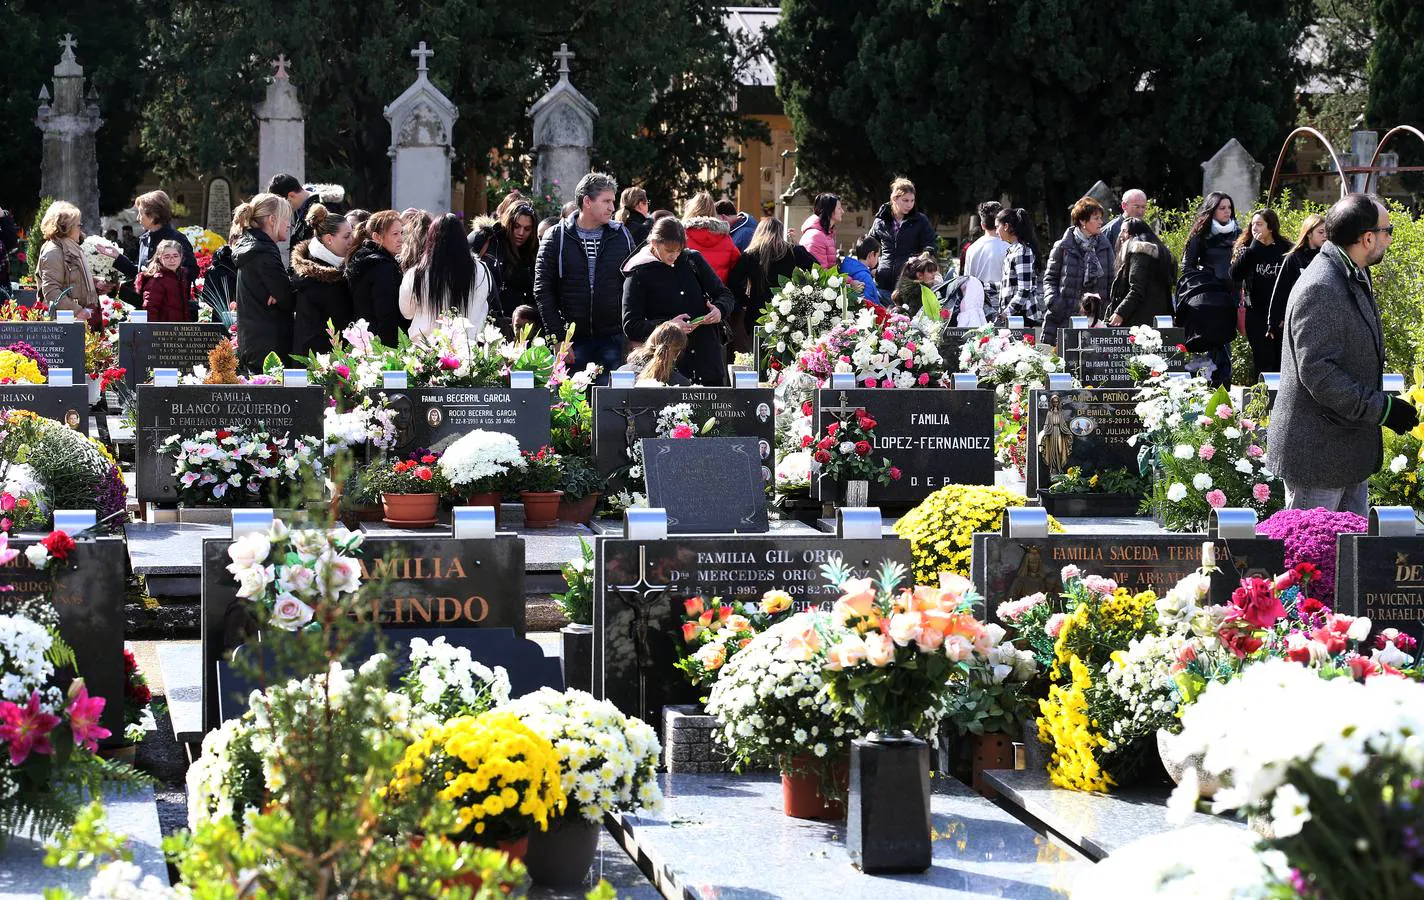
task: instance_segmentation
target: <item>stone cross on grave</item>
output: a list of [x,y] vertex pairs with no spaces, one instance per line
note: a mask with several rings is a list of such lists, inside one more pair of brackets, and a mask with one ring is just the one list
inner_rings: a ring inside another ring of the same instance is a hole
[[665,598],[671,585],[663,584],[654,584],[647,579],[649,567],[646,544],[638,548],[638,579],[631,584],[610,586],[609,590],[617,595],[619,599],[634,612],[634,620],[631,626],[639,676],[639,710],[647,711],[647,674],[652,668],[652,655],[648,640],[648,631],[651,611]]
[[269,62],[269,65],[275,68],[274,79],[288,79],[289,77],[287,70],[287,66],[291,63],[284,53],[277,58]]
[[66,33],[65,37],[58,44],[63,50],[64,57],[68,59],[74,59],[74,49],[77,45],[77,40],[73,38],[72,34]]
[[569,60],[576,56],[573,52],[569,51],[566,43],[561,43],[559,51],[554,53],[553,55],[559,63],[558,73],[562,81],[567,79],[570,73]]
[[435,54],[433,50],[427,49],[427,43],[422,40],[419,44],[417,49],[410,50],[410,55],[418,59],[418,73],[424,73],[428,72],[428,59]]

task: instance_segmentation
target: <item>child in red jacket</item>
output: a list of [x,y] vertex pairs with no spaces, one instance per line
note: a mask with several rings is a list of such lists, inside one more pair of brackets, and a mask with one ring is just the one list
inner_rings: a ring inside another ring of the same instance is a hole
[[160,242],[153,259],[136,280],[135,289],[142,298],[142,306],[148,313],[148,322],[188,322],[188,315],[190,291],[186,276],[182,268],[183,256],[181,245],[177,241],[165,240]]

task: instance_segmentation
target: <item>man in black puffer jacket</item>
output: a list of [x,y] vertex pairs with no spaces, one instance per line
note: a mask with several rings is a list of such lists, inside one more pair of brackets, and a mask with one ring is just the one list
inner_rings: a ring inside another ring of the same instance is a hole
[[878,287],[888,295],[894,289],[905,264],[908,260],[927,251],[934,255],[937,239],[934,227],[924,214],[914,210],[915,200],[915,187],[908,179],[898,178],[891,184],[891,199],[877,212],[869,233],[880,245],[879,261],[875,271],[875,280]]
[[610,372],[622,364],[625,350],[622,322],[623,266],[637,246],[623,225],[612,220],[617,187],[611,176],[592,172],[581,179],[574,192],[578,210],[544,233],[535,262],[534,294],[545,334],[552,340],[561,340],[568,324],[575,327],[573,343],[574,367],[579,370],[592,361]]

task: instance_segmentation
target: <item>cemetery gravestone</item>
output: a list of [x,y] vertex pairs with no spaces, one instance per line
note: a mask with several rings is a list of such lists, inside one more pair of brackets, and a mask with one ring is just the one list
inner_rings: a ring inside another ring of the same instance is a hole
[[573,188],[590,167],[590,149],[593,145],[597,107],[571,84],[569,61],[576,55],[561,43],[560,51],[554,54],[559,63],[559,79],[549,91],[526,111],[532,122],[533,145],[536,159],[533,184],[536,191],[548,194],[561,201],[573,200]]
[[[671,387],[621,388],[595,387],[593,391],[593,459],[598,471],[607,477],[631,463],[631,450],[640,439],[657,437],[657,421],[661,411],[675,405],[686,404],[692,409],[691,419],[697,429],[710,418],[716,418],[715,435],[756,438],[764,479],[770,482],[775,463],[773,452],[775,441],[774,393],[770,388],[740,389],[733,388]],[[630,486],[615,477],[607,490],[616,491]]]
[[[11,612],[16,605],[42,601],[48,596],[58,612],[60,637],[74,650],[78,674],[83,677],[90,694],[106,700],[100,723],[118,738],[124,731],[123,712],[126,679],[123,654],[125,625],[124,605],[126,546],[121,537],[79,538],[67,562],[52,576],[33,567],[23,553],[0,569],[0,614]],[[11,540],[10,549],[23,549],[38,540]]]
[[760,455],[755,438],[643,439],[641,443],[649,506],[666,510],[669,534],[765,533],[768,529],[766,490],[761,470]]
[[137,390],[137,438],[135,468],[136,496],[142,501],[174,502],[178,496],[178,485],[172,474],[174,463],[171,457],[160,454],[159,447],[167,437],[177,434],[193,436],[205,431],[238,426],[263,426],[275,436],[314,436],[319,442],[323,434],[323,417],[326,401],[324,390],[317,386],[303,387],[221,385],[200,385],[169,387],[142,385]]
[[896,538],[847,540],[831,535],[800,537],[686,537],[651,542],[609,538],[599,541],[595,550],[594,589],[594,693],[648,722],[660,722],[659,707],[668,704],[697,702],[697,693],[674,667],[680,650],[683,600],[696,596],[756,603],[771,588],[789,592],[797,609],[828,608],[839,596],[822,575],[820,566],[837,559],[867,577],[887,558],[911,567],[909,543]]
[[[404,630],[437,628],[453,632],[475,628],[506,628],[523,638],[526,629],[524,587],[525,544],[522,538],[508,537],[485,539],[366,537],[359,554],[364,584],[380,586],[370,609],[388,636],[397,641]],[[218,661],[249,637],[252,623],[246,600],[237,597],[237,584],[228,571],[228,539],[204,539],[201,590],[201,640],[203,655],[204,732],[213,728],[219,720],[215,675]]]
[[[974,587],[986,600],[989,615],[1002,603],[1043,591],[1053,601],[1062,589],[1061,569],[1075,564],[1083,573],[1108,577],[1135,593],[1149,589],[1162,596],[1182,578],[1200,568],[1204,534],[1130,535],[1081,535],[1057,534],[1039,538],[1009,538],[997,533],[977,533],[973,539],[971,574]],[[1284,547],[1279,540],[1253,539],[1216,540],[1218,574],[1212,577],[1211,603],[1225,603],[1247,574],[1273,578],[1283,570]]]
[[392,452],[403,454],[420,447],[429,448],[444,440],[456,437],[478,429],[509,434],[517,438],[521,450],[534,451],[551,443],[550,418],[550,396],[547,388],[442,388],[403,390],[375,390],[368,392],[372,399],[385,401],[395,413],[396,442]]
[[[949,327],[941,329],[937,345],[945,364],[946,370],[950,373],[960,372],[960,358],[967,333],[978,329],[963,327]],[[1015,328],[1013,329],[995,329],[996,334],[1000,331],[1008,331],[1014,340],[1022,340],[1028,336],[1036,336],[1036,330],[1031,328]]]
[[[1128,359],[1143,352],[1130,339],[1130,329],[1113,327],[1109,328],[1067,329],[1060,332],[1060,352],[1067,371],[1075,376],[1082,385],[1093,387],[1131,387],[1136,383],[1128,371]],[[1185,341],[1185,334],[1181,328],[1159,329],[1165,347],[1172,347]],[[1183,362],[1172,362],[1168,371],[1185,371]]]
[[391,188],[394,208],[417,207],[437,215],[450,210],[451,194],[450,161],[454,154],[452,143],[453,125],[459,114],[457,106],[428,80],[428,58],[435,54],[421,41],[418,49],[410,50],[410,55],[418,59],[417,78],[399,97],[382,111],[391,128],[391,144],[388,152],[392,160]]
[[0,385],[0,408],[14,410],[26,410],[43,417],[57,421],[82,434],[88,434],[89,411],[88,389],[82,382],[69,386],[31,385]]
[[208,184],[205,194],[206,200],[204,221],[206,229],[221,235],[226,234],[232,222],[232,196],[231,183],[224,177],[215,177]]
[[[917,504],[934,491],[948,484],[993,485],[995,472],[994,445],[994,392],[989,390],[955,390],[926,388],[895,390],[865,389],[816,391],[813,415],[813,432],[819,436],[833,420],[849,420],[856,409],[863,409],[876,422],[874,456],[885,458],[902,472],[901,479],[885,484],[869,483],[870,504],[904,508]],[[812,497],[827,503],[839,499],[838,486],[823,479],[812,479]]]
[[17,322],[0,322],[0,348],[19,342],[27,343],[43,356],[48,366],[54,368],[70,368],[75,384],[83,384],[86,370],[84,347],[86,325],[82,323],[36,322]]
[[210,353],[218,343],[228,341],[230,329],[219,323],[125,323],[119,323],[118,365],[126,370],[123,382],[131,388],[152,382],[154,369],[177,368],[181,374],[188,374],[197,366],[208,367]]
[[1412,637],[1424,648],[1424,538],[1413,536],[1387,536],[1352,534],[1340,534],[1338,539],[1335,581],[1335,609],[1344,614],[1369,617],[1372,624],[1370,639],[1386,628],[1394,628]]
[[[1085,473],[1098,473],[1113,469],[1138,470],[1137,449],[1126,442],[1143,428],[1135,410],[1137,400],[1133,390],[1099,388],[1060,391],[1036,390],[1030,393],[1026,476],[1028,497],[1033,498],[1039,490],[1048,489],[1053,477],[1073,467],[1081,467]],[[1049,458],[1041,451],[1045,438],[1051,439]]]

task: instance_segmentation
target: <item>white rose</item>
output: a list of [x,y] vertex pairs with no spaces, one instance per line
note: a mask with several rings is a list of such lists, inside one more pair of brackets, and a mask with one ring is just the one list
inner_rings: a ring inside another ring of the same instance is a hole
[[838,299],[838,293],[830,287],[821,290],[821,297],[828,302]]
[[801,289],[802,296],[810,297],[814,295],[814,290],[813,286],[809,285],[804,285]]
[[1196,453],[1191,446],[1186,444],[1178,444],[1174,449],[1173,454],[1175,458],[1184,460],[1192,458]]
[[1194,476],[1192,484],[1195,489],[1199,491],[1205,491],[1210,489],[1213,485],[1213,481],[1210,475],[1206,473],[1199,473]]
[[49,553],[47,548],[42,544],[36,543],[25,549],[25,556],[34,568],[39,569],[44,567],[49,558]]
[[277,598],[272,611],[270,622],[283,630],[296,631],[311,621],[314,615],[314,610],[309,606],[289,593],[283,593]]
[[839,288],[843,282],[839,276],[831,276],[827,281],[828,288]]
[[249,532],[231,543],[228,549],[228,554],[232,563],[245,567],[261,564],[265,562],[270,552],[271,543],[266,533],[256,532]]
[[1234,468],[1242,474],[1249,476],[1253,473],[1252,465],[1248,459],[1243,458],[1236,461]]
[[1391,473],[1398,474],[1403,471],[1407,464],[1407,458],[1403,455],[1398,455],[1392,459],[1389,465],[1389,469]]
[[1179,482],[1175,482],[1168,489],[1166,495],[1168,500],[1172,502],[1180,502],[1186,498],[1187,492],[1186,486]]

